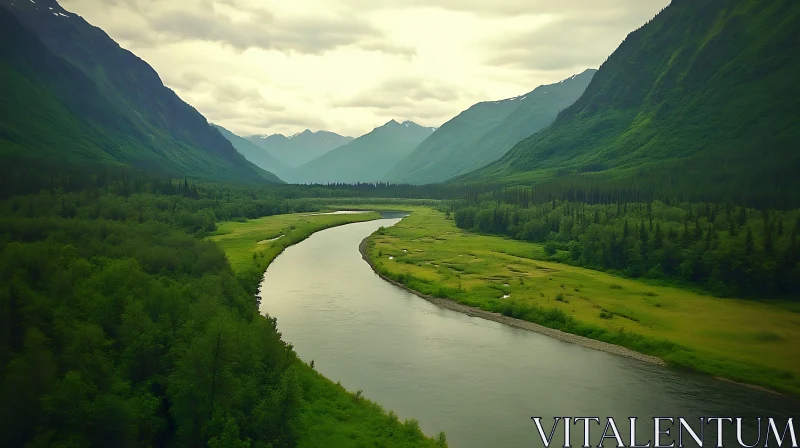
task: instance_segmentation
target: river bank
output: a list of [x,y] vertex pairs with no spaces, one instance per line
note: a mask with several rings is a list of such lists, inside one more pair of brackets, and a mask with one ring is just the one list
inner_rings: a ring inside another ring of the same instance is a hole
[[[420,233],[429,231],[408,217],[347,225],[323,231],[283,253],[267,270],[261,287],[268,292],[262,301],[262,312],[277,317],[282,335],[291,342],[303,360],[315,362],[316,369],[351,390],[358,390],[404,417],[418,417],[421,429],[429,435],[444,429],[452,446],[479,448],[487,446],[529,447],[533,430],[529,416],[577,415],[602,415],[625,419],[629,416],[676,415],[690,417],[706,415],[795,415],[798,403],[790,399],[753,390],[697,374],[599,350],[593,345],[567,343],[542,333],[483,318],[475,319],[475,311],[432,299],[426,300],[376,274],[364,257],[365,250],[389,277],[413,289],[423,286],[412,279],[392,275],[398,269],[419,267],[403,252],[422,254],[416,249],[434,250],[426,240],[422,246],[407,245],[406,239],[397,243],[396,252],[362,243],[366,237],[392,239],[390,229],[400,225]],[[430,295],[441,297],[442,291],[421,289]],[[639,428],[642,436],[652,435],[652,428]],[[499,294],[488,292],[499,303],[507,303]],[[486,308],[509,316],[522,317],[502,310]],[[520,297],[519,291],[511,291],[512,298]],[[443,268],[449,261],[437,259]],[[752,427],[746,437],[755,437]],[[466,272],[461,272],[467,289]]]
[[608,273],[546,261],[543,247],[539,244],[467,232],[459,229],[439,211],[416,207],[401,223],[373,234],[368,247],[361,247],[367,254],[371,268],[386,280],[443,307],[627,357],[722,378],[752,388],[795,396],[800,395],[800,364],[793,341],[800,337],[800,314],[777,303],[715,297],[667,285],[616,276]]
[[518,328],[538,333],[563,341],[652,364],[665,366],[667,362],[657,357],[648,355],[631,350],[625,347],[565,332],[540,325],[527,321],[506,316],[499,313],[491,312],[459,303],[452,300],[427,295],[409,288],[405,285],[393,280],[379,272],[366,251],[367,245],[370,237],[368,236],[359,244],[359,250],[363,258],[374,272],[384,280],[398,287],[440,307]]
[[[304,424],[299,430],[298,448],[306,448],[322,446],[340,446],[344,447],[373,446],[421,447],[438,448],[447,446],[443,433],[435,440],[420,431],[417,421],[412,418],[402,421],[392,412],[386,410],[379,404],[362,395],[360,391],[351,391],[324,376],[311,365],[298,361],[294,366],[298,383],[302,391],[302,402],[300,410]],[[317,232],[339,226],[379,219],[380,214],[373,212],[355,214],[339,213],[309,215],[302,213],[270,216],[241,222],[225,222],[220,224],[218,232],[209,238],[223,249],[236,276],[249,292],[260,296],[270,292],[260,288],[264,273],[276,258],[288,248],[304,241]]]

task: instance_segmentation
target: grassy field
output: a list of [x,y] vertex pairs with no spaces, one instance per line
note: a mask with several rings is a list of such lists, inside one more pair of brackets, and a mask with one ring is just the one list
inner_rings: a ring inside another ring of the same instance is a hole
[[370,238],[368,252],[380,272],[424,294],[453,299],[462,303],[623,346],[662,358],[672,366],[685,368],[800,395],[800,351],[795,344],[800,338],[800,313],[788,304],[716,298],[681,289],[617,277],[606,273],[546,261],[542,245],[468,233],[459,229],[440,212],[420,207],[396,226],[380,230]]
[[329,214],[304,213],[268,216],[243,222],[225,222],[220,224],[215,234],[207,239],[217,242],[225,252],[235,272],[239,273],[250,268],[255,263],[262,272],[266,267],[284,248],[303,240],[314,232],[327,228],[354,222],[373,220],[379,218],[381,214],[374,212],[366,213],[333,215]]
[[[361,396],[360,391],[350,392],[329,380],[304,363],[298,363],[298,376],[303,387],[302,427],[297,446],[301,448],[356,447],[446,447],[446,442],[442,433],[435,439],[427,438],[421,431],[416,420],[412,419],[400,422],[394,413],[385,411],[377,404]],[[336,215],[294,214],[272,216],[241,222],[228,222],[220,224],[217,233],[208,238],[223,247],[236,274],[254,293],[264,271],[272,261],[287,247],[303,240],[315,232],[329,227],[375,219],[381,216],[375,212],[354,214]]]

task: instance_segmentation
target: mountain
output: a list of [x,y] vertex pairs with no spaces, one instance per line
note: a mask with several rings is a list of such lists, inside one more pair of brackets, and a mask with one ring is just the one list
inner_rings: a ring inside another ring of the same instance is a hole
[[380,181],[395,164],[410,153],[415,147],[433,133],[433,128],[423,127],[408,120],[402,123],[392,120],[345,145],[331,151],[297,168],[287,180],[298,183],[333,183],[338,182],[347,183]]
[[576,101],[584,91],[597,70],[590,69],[554,84],[541,86],[526,94],[500,101],[482,102],[471,107],[443,125],[402,161],[387,175],[386,180],[391,182],[421,184],[440,182],[483,166],[500,158],[518,142],[551,124],[559,112]]
[[332,132],[324,131],[313,132],[307,129],[303,132],[287,137],[281,134],[249,136],[248,140],[267,151],[273,156],[289,167],[297,167],[317,158],[328,152],[352,141],[352,137],[342,136]]
[[84,163],[95,162],[124,164],[182,177],[253,182],[281,182],[278,178],[248,162],[220,133],[211,128],[203,116],[163,85],[156,72],[142,60],[120,47],[100,29],[92,26],[79,16],[64,10],[55,0],[21,1],[0,0],[0,69],[4,85],[4,92],[0,104],[0,153],[4,157],[13,157],[39,161]]
[[270,154],[270,153],[254,144],[249,140],[233,133],[219,125],[211,124],[229,141],[230,141],[234,148],[248,160],[257,166],[265,170],[273,173],[282,178],[290,168]]
[[521,142],[498,161],[457,181],[503,180],[507,183],[529,183],[532,179],[590,172],[619,179],[636,179],[650,183],[647,188],[688,185],[727,197],[753,196],[756,189],[764,199],[797,190],[800,164],[800,101],[800,57],[800,2],[789,0],[707,0],[703,1],[675,0],[646,25],[631,33],[599,69],[580,100],[562,112],[551,127]]
[[430,183],[445,180],[460,172],[461,161],[459,151],[472,143],[501,122],[519,106],[521,96],[503,100],[482,102],[472,106],[441,126],[389,172],[384,180],[397,183]]

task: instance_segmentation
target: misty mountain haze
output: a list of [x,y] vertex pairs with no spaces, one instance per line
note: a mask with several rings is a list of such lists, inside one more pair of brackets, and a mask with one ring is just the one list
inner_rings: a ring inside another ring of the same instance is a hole
[[422,184],[441,182],[455,176],[481,167],[501,157],[518,142],[551,124],[559,112],[577,100],[591,80],[596,70],[590,69],[554,84],[539,87],[528,93],[516,97],[498,101],[487,101],[474,105],[443,125],[390,171],[384,179],[388,182]]
[[313,132],[307,129],[305,131],[287,137],[282,134],[262,135],[255,135],[247,137],[249,141],[258,146],[289,167],[295,168],[317,158],[330,151],[352,141],[354,137],[342,136],[332,132],[324,131]]
[[295,169],[289,177],[290,181],[299,183],[374,182],[380,181],[396,163],[411,152],[417,145],[434,132],[434,128],[423,127],[408,120],[402,123],[392,120],[374,130]]

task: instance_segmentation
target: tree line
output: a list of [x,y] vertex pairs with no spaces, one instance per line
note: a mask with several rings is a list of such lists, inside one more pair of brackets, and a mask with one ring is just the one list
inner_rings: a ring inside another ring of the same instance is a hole
[[505,235],[516,239],[544,243],[547,254],[554,260],[595,269],[608,270],[632,277],[645,277],[698,285],[720,296],[766,297],[785,297],[796,299],[800,293],[800,248],[797,243],[800,230],[800,210],[757,209],[727,204],[681,202],[669,204],[660,201],[607,204],[592,204],[554,199],[543,203],[535,203],[528,197],[514,190],[495,194],[501,201],[485,200],[478,205],[468,205],[463,201],[449,204],[456,225],[460,228],[485,233]]
[[4,446],[44,445],[53,446],[227,446],[290,446],[295,438],[301,391],[295,372],[296,355],[281,339],[274,319],[258,319],[254,301],[235,278],[222,252],[214,245],[197,239],[169,225],[155,222],[138,223],[44,217],[18,218],[0,220],[0,323],[0,386],[4,398],[0,408],[0,443]]
[[[99,165],[88,171],[49,171],[36,166],[22,167],[28,182],[6,190],[0,205],[0,394],[0,446],[115,447],[159,446],[280,448],[296,446],[313,422],[307,416],[327,407],[333,412],[350,412],[354,406],[369,420],[348,426],[359,432],[359,439],[405,446],[447,446],[443,434],[435,441],[425,438],[413,418],[405,423],[359,397],[352,397],[312,372],[280,337],[275,318],[260,316],[254,293],[258,279],[235,275],[220,247],[201,238],[216,229],[216,222],[277,214],[320,210],[320,198],[291,197],[277,190],[261,186],[198,183],[185,179],[149,175],[125,167]],[[0,180],[8,188],[8,177]]]

